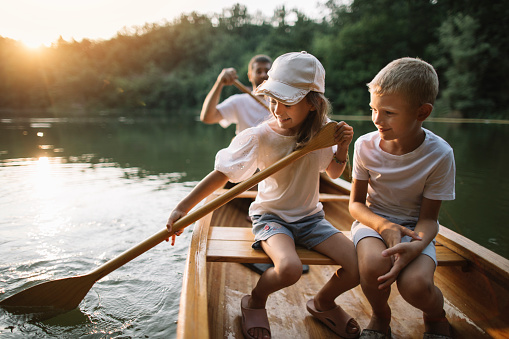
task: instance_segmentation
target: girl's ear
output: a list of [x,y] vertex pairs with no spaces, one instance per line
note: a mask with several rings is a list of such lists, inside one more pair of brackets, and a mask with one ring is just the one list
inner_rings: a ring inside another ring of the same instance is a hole
[[431,113],[433,109],[433,105],[429,103],[425,103],[418,108],[417,115],[417,120],[419,121],[423,121],[427,119]]

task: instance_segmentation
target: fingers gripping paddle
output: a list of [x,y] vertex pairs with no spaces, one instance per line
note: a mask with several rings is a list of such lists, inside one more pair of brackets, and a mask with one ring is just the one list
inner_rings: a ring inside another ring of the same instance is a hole
[[140,255],[166,239],[176,232],[193,223],[233,199],[234,197],[252,187],[262,180],[273,174],[309,152],[334,145],[335,141],[334,135],[336,123],[330,122],[304,147],[288,155],[264,170],[257,173],[250,178],[235,186],[225,193],[177,221],[173,227],[174,232],[169,232],[165,228],[142,242],[102,265],[88,274],[60,279],[39,284],[29,288],[0,301],[0,306],[14,313],[43,313],[48,318],[60,313],[68,311],[77,307],[96,281]]

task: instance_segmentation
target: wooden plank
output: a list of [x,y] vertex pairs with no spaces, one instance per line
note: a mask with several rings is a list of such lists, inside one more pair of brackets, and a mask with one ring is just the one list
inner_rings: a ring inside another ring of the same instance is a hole
[[[320,193],[319,196],[319,200],[322,202],[345,201],[349,201],[349,195],[327,194],[329,193]],[[255,199],[257,194],[257,191],[245,191],[237,196],[237,198],[244,198]],[[220,195],[228,191],[228,189],[219,189],[214,192],[215,195]]]
[[[184,275],[180,302],[180,306],[178,318],[177,339],[192,338],[198,338],[209,339],[209,333],[207,291],[207,269],[206,250],[208,231],[212,214],[208,214],[196,223],[192,236],[186,264],[186,270]],[[200,326],[196,326],[196,319],[200,319]]]
[[439,234],[437,236],[437,240],[452,251],[456,252],[470,262],[473,268],[480,271],[491,279],[493,279],[500,283],[502,286],[506,285],[509,280],[509,260],[483,247],[467,238],[462,236],[448,228],[441,225],[440,226]]
[[[261,250],[255,250],[251,246],[254,240],[254,236],[250,228],[246,227],[210,227],[208,239],[207,260],[213,262],[261,263],[271,263],[270,258]],[[438,266],[460,266],[465,267],[469,264],[466,259],[441,244],[437,243],[436,247]],[[319,253],[312,250],[308,250],[301,247],[297,247],[297,252],[303,264],[314,265],[334,265],[333,260]],[[343,232],[347,237],[351,237],[350,232]]]

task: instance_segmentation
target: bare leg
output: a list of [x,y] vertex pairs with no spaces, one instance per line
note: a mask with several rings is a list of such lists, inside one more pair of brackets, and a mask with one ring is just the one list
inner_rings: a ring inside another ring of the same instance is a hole
[[[283,288],[294,284],[300,279],[302,272],[302,264],[295,250],[295,245],[293,240],[288,236],[284,234],[277,234],[262,242],[262,248],[272,260],[275,266],[268,269],[263,273],[252,292],[249,304],[249,308],[265,308],[267,300],[270,294]],[[270,338],[267,331],[256,327],[249,332],[254,338]]]
[[434,285],[434,278],[435,264],[432,259],[425,255],[421,254],[404,269],[400,274],[397,281],[399,291],[402,297],[411,305],[423,311],[423,317],[425,321],[425,332],[446,335],[450,335],[450,327],[445,316],[443,295],[439,288]]
[[381,252],[386,249],[385,244],[380,239],[372,237],[368,237],[361,240],[357,245],[357,251],[360,275],[360,282],[362,289],[372,308],[373,312],[370,322],[366,328],[384,333],[388,331],[391,318],[391,311],[388,304],[388,300],[390,293],[390,289],[380,290],[378,287],[379,283],[377,279],[380,276],[387,273],[390,269],[392,264],[390,258],[381,256]]
[[[359,284],[359,274],[357,262],[357,257],[353,243],[341,233],[333,235],[323,242],[313,248],[315,250],[329,257],[342,266],[329,280],[320,290],[316,295],[314,299],[314,306],[319,311],[327,311],[337,307],[335,300],[338,296]],[[352,334],[360,331],[360,327],[355,319],[351,319],[347,325],[346,332]]]

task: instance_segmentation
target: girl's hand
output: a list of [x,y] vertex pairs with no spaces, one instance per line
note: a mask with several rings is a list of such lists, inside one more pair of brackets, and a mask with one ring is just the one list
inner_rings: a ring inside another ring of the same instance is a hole
[[[185,216],[188,213],[174,209],[171,213],[167,223],[166,226],[168,230],[169,233],[173,232],[172,228],[174,223],[178,220]],[[177,231],[171,236],[172,240],[171,245],[174,246],[176,237],[177,236],[181,235],[183,233],[183,229]],[[169,238],[165,240],[169,242]]]
[[339,148],[348,149],[349,144],[350,144],[353,139],[354,131],[353,133],[353,128],[343,121],[342,121],[338,123],[337,122],[336,129],[334,137],[335,135],[335,141],[338,147]]

